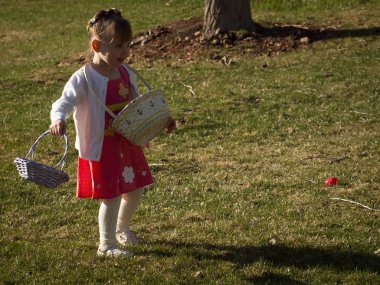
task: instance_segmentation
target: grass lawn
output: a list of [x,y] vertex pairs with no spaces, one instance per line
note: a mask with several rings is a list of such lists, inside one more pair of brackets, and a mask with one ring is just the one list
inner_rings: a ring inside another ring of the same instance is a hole
[[[1,117],[0,172],[0,284],[380,284],[380,93],[380,1],[326,1],[253,1],[253,16],[256,22],[286,22],[292,24],[307,23],[345,30],[334,37],[275,56],[247,57],[236,56],[233,64],[227,66],[213,61],[186,62],[182,61],[159,62],[149,65],[133,64],[153,85],[165,89],[172,113],[179,123],[178,129],[169,137],[163,133],[146,153],[157,182],[149,188],[135,217],[132,229],[144,242],[131,248],[137,255],[129,259],[103,259],[96,256],[98,236],[97,214],[99,206],[97,201],[75,199],[77,153],[73,147],[75,136],[73,121],[69,120],[70,153],[65,170],[72,180],[57,189],[49,190],[20,180],[13,164],[15,156],[24,156],[38,135],[48,128],[51,103],[57,99],[70,75],[80,67],[82,63],[62,64],[87,49],[85,24],[99,8],[121,7],[137,32],[178,19],[202,16],[204,1],[164,1],[0,1],[0,105]],[[63,140],[48,137],[37,147],[37,159],[54,164],[63,150]],[[323,182],[332,175],[339,178],[339,185],[327,187]],[[371,210],[355,204],[330,198],[348,199],[375,209]],[[192,86],[195,96],[183,84]]]

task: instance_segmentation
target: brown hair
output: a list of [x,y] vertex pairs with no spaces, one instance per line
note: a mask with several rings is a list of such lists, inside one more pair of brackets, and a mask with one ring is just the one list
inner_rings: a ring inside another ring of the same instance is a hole
[[88,22],[87,29],[88,33],[88,37],[90,41],[95,37],[99,39],[108,43],[114,42],[116,41],[121,43],[128,42],[132,40],[132,30],[129,21],[122,16],[120,11],[114,8],[107,10],[101,10]]

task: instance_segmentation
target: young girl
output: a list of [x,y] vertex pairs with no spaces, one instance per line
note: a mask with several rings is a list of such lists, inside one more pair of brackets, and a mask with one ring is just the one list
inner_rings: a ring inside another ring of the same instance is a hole
[[[73,112],[74,121],[77,135],[75,145],[79,152],[77,183],[77,198],[87,198],[100,199],[99,220],[100,243],[97,254],[101,256],[133,256],[131,252],[117,246],[117,241],[122,245],[138,243],[138,239],[130,230],[130,222],[138,206],[144,191],[144,187],[152,183],[152,176],[141,146],[134,145],[110,128],[112,119],[109,115],[94,97],[95,95],[110,108],[116,114],[133,99],[139,95],[136,80],[133,73],[127,65],[123,64],[129,53],[129,44],[132,38],[132,33],[130,24],[117,9],[100,10],[88,23],[88,35],[93,57],[92,61],[81,68],[73,74],[65,86],[62,95],[52,106],[50,132],[54,135],[63,135],[66,130],[66,118]],[[175,127],[175,122],[172,118],[166,131],[170,133]],[[89,83],[97,94],[90,94]]]

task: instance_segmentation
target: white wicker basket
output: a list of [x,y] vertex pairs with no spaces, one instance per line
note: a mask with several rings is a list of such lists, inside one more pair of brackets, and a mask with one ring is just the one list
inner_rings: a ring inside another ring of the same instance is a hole
[[137,145],[144,145],[156,137],[161,131],[167,127],[170,116],[168,110],[166,101],[162,90],[151,90],[130,102],[117,116],[113,123],[113,129],[114,129],[125,137],[131,142]]
[[[19,174],[22,178],[50,188],[54,188],[69,180],[68,175],[64,172],[62,170],[63,169],[68,152],[68,140],[66,135],[64,135],[65,143],[66,143],[65,152],[63,156],[55,167],[45,165],[41,163],[34,161],[35,146],[40,142],[43,137],[44,137],[51,132],[47,131],[39,137],[31,147],[25,158],[20,157],[16,157],[14,161]],[[56,169],[61,165],[61,170]],[[31,154],[31,159],[28,158]]]
[[91,93],[100,105],[101,104],[114,120],[112,126],[115,131],[122,135],[132,143],[141,146],[145,145],[157,136],[168,126],[170,118],[169,109],[164,94],[163,90],[154,90],[138,72],[130,67],[129,67],[146,86],[149,90],[132,101],[121,111],[116,115],[103,103],[99,99],[93,89],[87,77],[86,72],[84,73]]

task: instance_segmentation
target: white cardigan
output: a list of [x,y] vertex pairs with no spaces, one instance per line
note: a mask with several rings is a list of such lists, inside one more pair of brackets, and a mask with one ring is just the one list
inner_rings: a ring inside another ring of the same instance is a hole
[[[63,90],[62,95],[57,101],[52,104],[52,108],[50,114],[51,121],[53,122],[59,119],[65,120],[73,113],[76,132],[75,148],[79,151],[79,157],[89,160],[99,161],[103,144],[105,123],[105,112],[104,107],[99,104],[89,90],[84,74],[86,68],[86,74],[94,91],[100,100],[105,104],[106,100],[107,84],[109,79],[94,70],[91,64],[86,64],[74,73],[66,84]],[[137,83],[134,74],[127,65],[123,65],[129,75],[131,86],[130,91],[133,99],[139,96]]]

